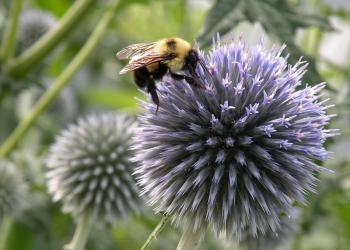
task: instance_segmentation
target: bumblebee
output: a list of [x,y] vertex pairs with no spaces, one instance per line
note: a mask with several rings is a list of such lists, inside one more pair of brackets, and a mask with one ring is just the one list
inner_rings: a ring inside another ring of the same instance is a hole
[[[162,79],[165,74],[169,72],[171,77],[177,80],[184,80],[188,83],[196,87],[202,87],[194,76],[196,76],[196,67],[199,60],[198,53],[188,42],[180,38],[165,38],[156,42],[132,44],[119,51],[116,55],[118,59],[129,59],[129,63],[120,71],[120,75],[133,71],[134,81],[140,89],[146,89],[151,96],[153,101],[157,106],[157,112],[160,104],[156,87],[156,81]],[[184,72],[189,72],[190,76],[184,74]]]

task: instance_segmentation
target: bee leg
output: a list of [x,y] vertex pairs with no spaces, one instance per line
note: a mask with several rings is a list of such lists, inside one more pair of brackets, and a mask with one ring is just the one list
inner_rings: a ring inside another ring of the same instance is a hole
[[157,94],[155,82],[153,79],[151,79],[148,81],[147,90],[149,94],[150,92],[152,99],[152,101],[157,105],[156,112],[157,113],[159,108],[159,104],[160,104],[158,95]]
[[193,76],[197,76],[197,75],[194,69],[190,64],[188,68],[188,69],[191,75]]
[[176,80],[184,80],[191,85],[192,85],[198,88],[204,88],[195,78],[188,76],[178,74],[170,72],[172,77]]

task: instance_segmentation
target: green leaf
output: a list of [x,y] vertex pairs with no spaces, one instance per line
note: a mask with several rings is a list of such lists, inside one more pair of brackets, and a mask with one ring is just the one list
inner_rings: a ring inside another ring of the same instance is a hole
[[217,0],[216,4],[210,9],[197,39],[199,43],[205,46],[209,45],[212,41],[212,37],[218,32],[224,34],[228,32],[237,24],[244,19],[244,15],[243,10],[244,1],[240,0]]
[[11,225],[9,236],[6,240],[5,249],[15,250],[18,249],[28,249],[28,248],[32,243],[34,237],[34,233],[25,225],[13,222],[12,227]]
[[269,34],[278,39],[282,43],[284,43],[288,46],[284,53],[290,54],[289,60],[292,64],[298,61],[300,57],[309,62],[308,71],[303,79],[310,84],[316,84],[323,81],[323,80],[316,68],[313,58],[304,55],[294,42],[295,34],[297,29],[311,26],[315,26],[323,29],[332,30],[327,18],[310,15],[302,14],[288,5],[287,0],[217,0],[216,4],[211,8],[208,14],[203,27],[198,37],[199,43],[206,47],[211,41],[211,39],[217,31],[223,35],[227,33],[237,25],[239,21],[246,20],[253,23],[258,21]]
[[142,98],[141,94],[135,91],[115,90],[100,88],[91,88],[86,90],[82,93],[80,97],[81,97],[82,101],[87,102],[91,104],[98,105],[103,107],[116,108],[124,108],[128,107],[132,108],[136,108],[136,104],[135,97]]
[[119,10],[124,8],[130,5],[135,4],[149,4],[150,0],[121,0],[119,3],[118,8]]
[[49,0],[51,1],[43,0],[34,0],[33,3],[33,5],[40,8],[50,12],[59,17],[63,16],[64,14],[70,6],[71,5],[71,1],[67,0]]
[[345,197],[339,197],[337,196],[333,198],[333,203],[336,215],[343,228],[344,237],[350,244],[350,212],[349,214],[350,206],[350,201],[346,199],[343,198]]
[[313,58],[302,53],[302,51],[294,44],[294,38],[297,28],[306,27],[310,26],[314,24],[322,28],[331,29],[327,19],[319,17],[304,16],[297,13],[286,5],[283,0],[277,0],[281,5],[276,5],[275,1],[271,0],[264,1],[248,0],[247,2],[251,4],[251,8],[246,11],[248,20],[252,22],[256,20],[260,22],[264,29],[278,39],[283,43],[286,43],[287,47],[284,52],[286,54],[290,54],[289,61],[292,64],[297,62],[301,57],[309,63],[307,72],[304,77],[304,81],[311,85],[319,83],[324,81],[318,71],[317,71],[315,62]]

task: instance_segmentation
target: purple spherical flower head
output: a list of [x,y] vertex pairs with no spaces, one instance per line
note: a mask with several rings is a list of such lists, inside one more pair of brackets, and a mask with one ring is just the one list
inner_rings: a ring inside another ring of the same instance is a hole
[[197,65],[198,81],[205,85],[205,89],[192,87],[184,81],[177,81],[170,78],[157,85],[161,103],[159,111],[155,113],[155,106],[151,101],[139,103],[146,111],[140,117],[141,125],[136,134],[136,152],[135,161],[141,162],[135,174],[150,204],[158,212],[162,212],[171,216],[178,222],[184,222],[195,230],[205,229],[210,224],[216,233],[222,233],[231,238],[239,238],[248,230],[253,236],[278,231],[281,213],[288,215],[294,212],[293,202],[305,204],[304,194],[313,191],[317,180],[315,174],[323,169],[314,162],[326,160],[327,152],[322,145],[327,137],[335,135],[336,131],[324,128],[332,117],[325,112],[324,101],[319,101],[320,91],[325,87],[324,83],[298,89],[307,65],[301,61],[293,66],[288,64],[286,58],[281,57],[282,48],[278,51],[274,49],[267,51],[259,44],[255,46],[249,46],[240,41],[221,45],[219,38],[207,56],[200,54],[200,59],[206,64],[208,71]]

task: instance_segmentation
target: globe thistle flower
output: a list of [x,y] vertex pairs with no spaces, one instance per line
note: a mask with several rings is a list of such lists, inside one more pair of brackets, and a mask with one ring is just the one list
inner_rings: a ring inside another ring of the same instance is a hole
[[23,50],[24,49],[28,48],[32,45],[42,36],[47,32],[56,24],[56,20],[50,13],[38,10],[31,9],[23,11],[20,15],[19,22],[19,39],[22,45]]
[[25,183],[24,179],[17,169],[15,165],[10,162],[4,160],[0,160],[0,221],[6,216],[10,216],[14,214],[21,209],[24,204],[24,200],[26,195],[27,187]]
[[142,194],[147,196],[148,203],[157,211],[172,217],[177,223],[184,222],[194,231],[204,229],[211,225],[216,233],[239,239],[247,232],[253,236],[278,232],[281,223],[279,214],[289,215],[295,213],[293,203],[305,204],[304,193],[313,192],[317,181],[315,174],[325,169],[314,162],[327,159],[327,153],[323,146],[325,139],[336,134],[336,130],[325,128],[332,116],[326,114],[325,101],[320,101],[320,91],[325,87],[325,83],[298,88],[307,66],[304,62],[300,61],[294,66],[288,64],[287,59],[281,56],[282,49],[264,50],[261,44],[249,46],[241,41],[221,45],[219,38],[207,56],[201,53],[200,58],[208,70],[198,66],[196,70],[198,81],[205,85],[205,89],[195,88],[183,81],[178,81],[170,78],[157,85],[161,105],[157,114],[151,101],[139,102],[146,112],[139,117],[140,125],[135,137],[137,143],[135,149],[137,153],[134,160],[140,163],[135,173],[142,188]]
[[85,118],[79,119],[76,124],[71,125],[58,136],[54,144],[50,147],[46,163],[48,170],[47,174],[48,190],[53,196],[53,201],[63,201],[63,211],[73,213],[76,217],[80,217],[85,214],[92,214],[103,221],[112,223],[117,215],[124,216],[128,211],[137,211],[138,191],[135,182],[130,173],[133,167],[129,160],[131,152],[130,147],[130,138],[133,134],[133,130],[136,122],[132,119],[120,114],[110,113],[96,115],[90,115]]

